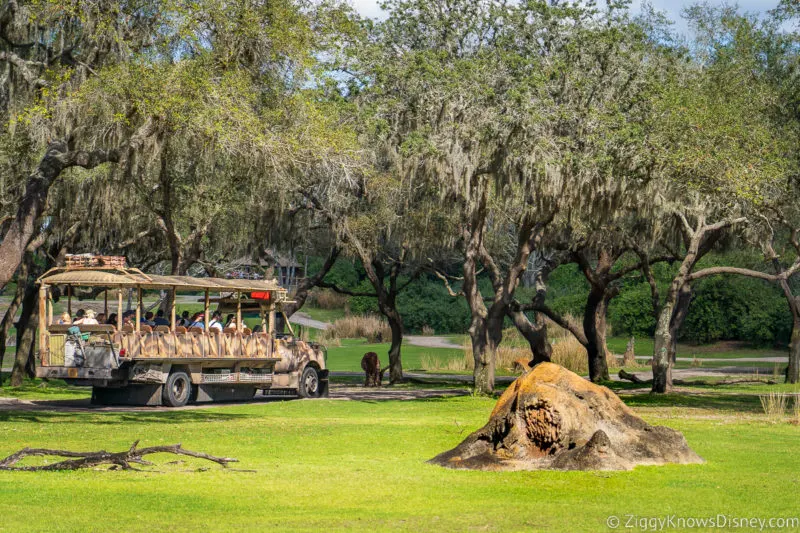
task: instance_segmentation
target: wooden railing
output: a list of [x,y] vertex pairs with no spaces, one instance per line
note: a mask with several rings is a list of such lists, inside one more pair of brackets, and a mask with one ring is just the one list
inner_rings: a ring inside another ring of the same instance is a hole
[[126,358],[265,358],[272,356],[272,340],[268,333],[217,332],[191,331],[174,333],[158,331],[148,332],[125,331],[114,334],[114,342],[120,346],[120,356]]

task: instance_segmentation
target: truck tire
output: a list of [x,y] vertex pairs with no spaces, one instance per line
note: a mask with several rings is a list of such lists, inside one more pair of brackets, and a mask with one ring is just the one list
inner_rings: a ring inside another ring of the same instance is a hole
[[175,371],[169,375],[163,387],[162,396],[163,404],[170,407],[182,407],[188,403],[192,394],[192,384],[189,375],[183,371]]
[[299,380],[298,395],[303,398],[318,398],[321,392],[320,379],[317,370],[311,366],[306,366],[303,371]]

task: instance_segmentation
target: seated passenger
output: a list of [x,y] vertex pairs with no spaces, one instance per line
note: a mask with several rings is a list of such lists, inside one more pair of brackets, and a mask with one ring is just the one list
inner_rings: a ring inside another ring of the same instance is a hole
[[105,324],[107,319],[105,313],[98,313],[96,317],[98,324]]
[[212,316],[211,320],[209,324],[209,331],[214,330],[221,332],[223,330],[222,317],[221,313],[219,311],[215,311]]
[[165,318],[163,309],[159,309],[156,314],[156,316],[153,320],[154,326],[170,326],[170,321]]
[[60,316],[57,322],[57,324],[62,325],[70,325],[72,324],[72,320],[69,313],[65,312],[60,315]]
[[117,314],[115,313],[111,313],[108,318],[106,322],[106,324],[111,325],[116,327],[117,323]]
[[192,318],[189,327],[196,327],[201,329],[205,329],[204,318],[204,313],[198,311]]
[[154,315],[152,311],[147,311],[145,314],[143,320],[142,318],[142,323],[151,327],[155,326],[154,320]]
[[96,314],[93,310],[89,309],[88,311],[81,310],[77,311],[80,318],[78,318],[73,322],[73,325],[97,325]]
[[73,320],[73,324],[80,324],[85,316],[86,313],[84,309],[79,309],[76,313],[75,317]]
[[[235,325],[234,314],[229,314],[226,319],[224,326],[224,328],[235,327]],[[232,327],[230,324],[234,324]]]
[[183,311],[177,325],[180,326],[185,327],[189,327],[191,323],[190,314],[189,316],[189,311]]

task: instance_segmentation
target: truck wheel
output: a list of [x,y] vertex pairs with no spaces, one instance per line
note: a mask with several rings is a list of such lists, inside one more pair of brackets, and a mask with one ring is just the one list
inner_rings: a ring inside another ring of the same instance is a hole
[[320,380],[316,369],[310,366],[306,366],[302,374],[299,382],[298,393],[299,396],[305,398],[316,398],[320,396]]
[[187,404],[191,396],[192,388],[191,380],[188,374],[183,371],[177,371],[170,374],[163,387],[162,398],[164,405],[172,407],[181,407]]

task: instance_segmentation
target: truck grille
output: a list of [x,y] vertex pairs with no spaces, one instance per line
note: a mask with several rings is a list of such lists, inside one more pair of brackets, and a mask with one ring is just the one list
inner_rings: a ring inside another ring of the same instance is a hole
[[272,374],[260,373],[253,373],[239,372],[237,373],[219,374],[205,373],[201,374],[203,384],[204,383],[272,383]]

